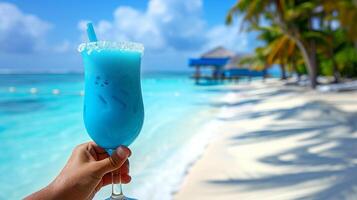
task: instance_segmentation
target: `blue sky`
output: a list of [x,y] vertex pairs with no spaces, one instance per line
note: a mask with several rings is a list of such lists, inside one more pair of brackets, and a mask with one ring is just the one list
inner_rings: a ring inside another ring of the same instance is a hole
[[212,0],[111,0],[99,1],[89,0],[85,1],[53,0],[49,1],[41,0],[9,0],[0,2],[0,71],[82,71],[81,57],[76,50],[79,43],[86,41],[84,25],[88,20],[93,21],[99,39],[120,41],[127,40],[140,42],[145,45],[145,54],[143,60],[143,71],[162,70],[168,71],[172,70],[176,71],[187,70],[187,57],[197,56],[202,52],[216,46],[221,45],[238,52],[250,52],[256,47],[254,34],[238,33],[239,22],[230,28],[224,25],[224,18],[227,11],[236,0],[226,0],[222,1]]

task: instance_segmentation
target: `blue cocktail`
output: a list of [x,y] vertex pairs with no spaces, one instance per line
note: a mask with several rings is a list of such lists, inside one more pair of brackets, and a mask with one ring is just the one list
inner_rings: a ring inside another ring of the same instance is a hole
[[[106,149],[109,153],[121,145],[129,146],[138,135],[143,124],[144,116],[144,111],[141,91],[140,72],[141,57],[143,52],[143,45],[138,43],[126,42],[116,42],[94,41],[88,43],[80,44],[79,51],[81,52],[85,69],[85,86],[84,109],[84,121],[86,129],[91,138],[100,146]],[[89,30],[93,29],[89,23]]]
[[[93,140],[100,146],[106,149],[114,149],[121,145],[127,146],[131,144],[140,132],[143,123],[144,113],[141,91],[140,80],[140,68],[141,52],[137,49],[124,49],[128,47],[120,47],[117,49],[111,49],[105,46],[105,42],[99,43],[92,45],[99,45],[100,51],[95,50],[90,53],[86,49],[82,53],[85,69],[85,86],[84,109],[84,120],[86,129]],[[119,44],[113,43],[114,47]]]

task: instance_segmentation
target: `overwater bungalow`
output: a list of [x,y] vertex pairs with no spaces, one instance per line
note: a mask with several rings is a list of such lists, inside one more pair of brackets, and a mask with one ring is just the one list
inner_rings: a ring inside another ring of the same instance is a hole
[[243,56],[227,49],[221,46],[219,46],[203,54],[198,58],[189,58],[189,66],[194,68],[194,73],[191,77],[195,79],[195,83],[198,84],[204,83],[207,84],[218,83],[222,82],[226,80],[237,80],[243,77],[247,77],[250,79],[253,77],[265,77],[266,73],[265,71],[260,71],[250,70],[248,66],[244,66],[239,64],[240,60]]

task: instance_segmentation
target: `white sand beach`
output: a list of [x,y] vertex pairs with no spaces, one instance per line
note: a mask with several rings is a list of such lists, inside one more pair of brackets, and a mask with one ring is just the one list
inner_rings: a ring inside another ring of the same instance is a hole
[[357,92],[331,93],[320,93],[303,87],[287,86],[278,81],[270,80],[264,84],[259,81],[227,88],[222,90],[224,97],[212,105],[223,108],[217,116],[217,127],[211,129],[214,133],[214,138],[206,148],[202,156],[188,169],[187,176],[183,179],[179,191],[174,194],[174,199],[179,200],[225,199],[223,200],[253,199],[357,199]]

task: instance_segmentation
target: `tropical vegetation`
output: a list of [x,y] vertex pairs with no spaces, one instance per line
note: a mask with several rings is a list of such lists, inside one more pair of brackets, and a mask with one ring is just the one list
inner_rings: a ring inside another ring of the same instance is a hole
[[243,22],[240,27],[242,31],[257,32],[259,40],[263,42],[262,46],[256,48],[255,54],[243,59],[242,62],[249,63],[256,69],[264,70],[272,66],[279,65],[282,72],[282,80],[287,78],[286,71],[297,73],[297,78],[307,73],[312,88],[316,87],[318,83],[317,78],[320,75],[333,77],[335,83],[347,78],[357,77],[357,0],[238,0],[231,8],[228,13],[226,19],[226,24],[230,25],[241,15]]

